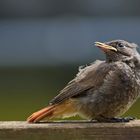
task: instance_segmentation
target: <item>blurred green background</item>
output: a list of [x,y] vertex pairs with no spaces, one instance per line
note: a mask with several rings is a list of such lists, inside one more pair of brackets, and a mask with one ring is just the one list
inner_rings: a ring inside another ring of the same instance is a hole
[[[98,0],[55,0],[2,0],[0,3],[0,112],[1,110],[0,120],[24,120],[33,112],[43,107],[47,106],[48,102],[74,77],[78,71],[78,66],[91,63],[97,59],[104,59],[104,55],[96,48],[92,44],[96,41],[106,41],[114,39],[123,39],[140,44],[140,7],[139,9],[140,1],[122,0],[113,1],[111,0],[102,1]],[[135,104],[125,115],[135,116],[135,117],[140,118],[140,112],[139,108],[140,104],[140,99]]]

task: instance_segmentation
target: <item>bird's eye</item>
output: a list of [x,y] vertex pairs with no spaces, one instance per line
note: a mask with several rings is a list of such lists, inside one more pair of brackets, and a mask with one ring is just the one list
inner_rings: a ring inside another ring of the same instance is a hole
[[126,47],[122,44],[120,43],[119,42],[118,47],[123,48],[121,47]]

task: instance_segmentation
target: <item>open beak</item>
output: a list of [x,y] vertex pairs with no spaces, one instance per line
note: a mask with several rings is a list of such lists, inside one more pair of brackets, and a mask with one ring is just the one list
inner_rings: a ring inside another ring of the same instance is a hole
[[104,43],[99,42],[95,42],[95,46],[99,47],[100,48],[104,51],[111,50],[117,52],[117,49],[116,48],[111,46]]

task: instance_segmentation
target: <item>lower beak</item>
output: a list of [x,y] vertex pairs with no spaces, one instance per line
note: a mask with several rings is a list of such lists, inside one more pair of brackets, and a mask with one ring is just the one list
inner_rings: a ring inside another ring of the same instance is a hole
[[99,42],[95,42],[95,46],[99,47],[100,48],[105,51],[110,50],[117,52],[117,49],[116,48],[111,46],[104,43]]

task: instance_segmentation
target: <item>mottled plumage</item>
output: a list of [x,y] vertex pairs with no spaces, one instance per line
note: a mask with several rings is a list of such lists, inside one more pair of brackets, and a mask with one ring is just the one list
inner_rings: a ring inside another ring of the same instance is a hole
[[[78,115],[86,119],[95,119],[99,121],[114,121],[112,122],[121,121],[129,121],[129,119],[122,119],[114,118],[121,115],[128,110],[140,95],[140,56],[136,49],[137,45],[133,43],[129,43],[125,41],[121,40],[116,40],[104,43],[96,42],[95,45],[101,48],[104,52],[106,56],[106,61],[96,61],[90,65],[85,67],[86,68],[79,69],[79,71],[75,78],[67,84],[67,86],[62,90],[60,92],[56,97],[50,101],[50,105],[46,109],[36,112],[28,118],[28,122],[37,122],[45,118],[48,120],[55,118],[67,117],[75,115]],[[48,110],[49,107],[49,111]]]

